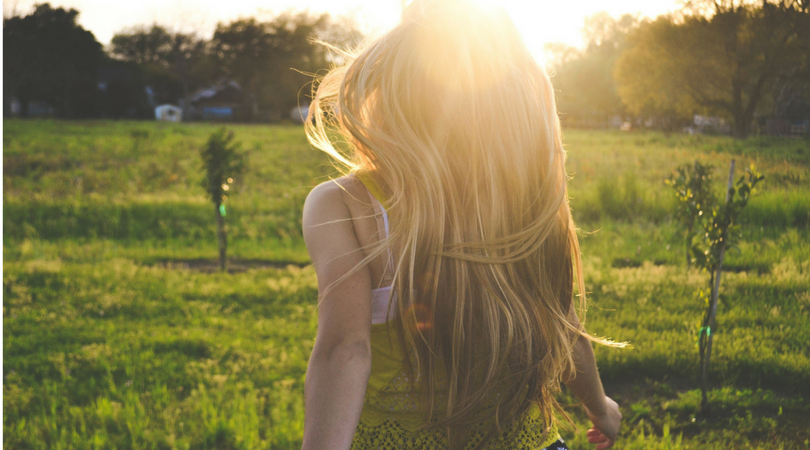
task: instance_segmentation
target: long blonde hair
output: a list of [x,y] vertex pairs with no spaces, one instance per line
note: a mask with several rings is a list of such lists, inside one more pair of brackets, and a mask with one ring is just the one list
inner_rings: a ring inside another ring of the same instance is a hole
[[[535,62],[504,10],[478,7],[462,0],[416,0],[404,10],[402,22],[387,34],[354,52],[341,53],[347,63],[332,70],[315,86],[306,129],[310,141],[342,163],[347,172],[366,171],[385,194],[392,234],[366,257],[366,263],[390,247],[396,256],[393,288],[398,298],[396,328],[402,345],[409,350],[408,370],[420,380],[426,408],[434,426],[446,427],[453,443],[468,428],[485,420],[478,411],[494,405],[495,424],[489,438],[536,403],[547,426],[552,423],[562,373],[573,373],[572,336],[591,337],[571,322],[574,283],[578,285],[581,318],[584,312],[585,293],[577,234],[568,206],[565,155],[552,86],[544,70]],[[440,371],[445,372],[446,385],[437,387]],[[437,401],[439,389],[446,394],[446,403]],[[436,408],[443,410],[441,417],[433,421]]]

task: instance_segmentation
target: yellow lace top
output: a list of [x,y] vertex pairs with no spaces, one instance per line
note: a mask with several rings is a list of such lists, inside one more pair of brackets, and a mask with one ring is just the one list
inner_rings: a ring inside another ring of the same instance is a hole
[[[352,445],[352,450],[381,449],[444,449],[448,447],[446,432],[442,429],[420,430],[426,419],[421,405],[414,396],[408,376],[404,368],[405,355],[398,340],[395,328],[387,323],[371,324],[372,367],[360,420]],[[538,407],[533,405],[521,420],[515,420],[505,431],[487,444],[486,449],[537,450],[544,448],[561,438],[553,422],[547,432]],[[380,190],[369,177],[358,173],[358,177],[378,201],[383,197]],[[483,437],[483,431],[473,431],[465,448],[472,449]]]

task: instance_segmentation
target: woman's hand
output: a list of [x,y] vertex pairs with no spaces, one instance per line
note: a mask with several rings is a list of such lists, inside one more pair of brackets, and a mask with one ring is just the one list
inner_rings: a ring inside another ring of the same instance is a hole
[[594,426],[587,431],[588,441],[593,444],[598,444],[595,450],[603,450],[612,447],[616,441],[621,423],[622,415],[619,410],[618,404],[610,398],[605,395],[605,409],[598,414],[594,414],[586,407],[586,412]]
[[[571,392],[583,403],[587,414],[594,425],[587,433],[588,441],[593,444],[597,444],[596,450],[604,450],[612,447],[616,441],[622,417],[616,402],[606,396],[599,376],[591,343],[588,339],[574,337],[575,341],[572,348],[575,367],[571,372],[563,374],[563,381]],[[571,323],[576,328],[580,328],[580,323],[572,307],[571,312]]]

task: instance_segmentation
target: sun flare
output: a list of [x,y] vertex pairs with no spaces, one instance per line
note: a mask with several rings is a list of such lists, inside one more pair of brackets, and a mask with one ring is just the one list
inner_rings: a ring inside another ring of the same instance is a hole
[[[403,9],[411,0],[305,0],[301,1],[281,0],[270,5],[264,0],[236,0],[229,2],[214,0],[143,0],[137,3],[117,0],[52,0],[54,6],[71,7],[80,11],[78,22],[93,32],[100,43],[107,45],[115,33],[127,27],[156,23],[185,31],[193,31],[205,36],[210,36],[218,23],[251,16],[264,17],[289,9],[327,12],[333,15],[353,17],[362,33],[368,36],[378,36],[393,28],[399,21]],[[509,14],[535,58],[542,62],[544,45],[549,42],[560,42],[574,46],[582,46],[581,28],[586,17],[603,10],[614,16],[629,13],[652,17],[676,9],[678,0],[620,0],[609,2],[593,0],[582,0],[578,2],[557,2],[514,0],[468,0],[473,4],[483,8],[503,7]],[[38,0],[18,0],[13,2],[4,2],[4,14],[29,11]]]

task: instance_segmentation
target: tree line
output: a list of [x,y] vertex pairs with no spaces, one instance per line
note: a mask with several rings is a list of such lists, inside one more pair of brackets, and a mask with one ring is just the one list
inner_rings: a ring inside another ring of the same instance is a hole
[[[252,17],[218,24],[212,36],[207,39],[192,33],[175,32],[156,24],[125,29],[116,34],[106,49],[97,41],[92,33],[77,24],[78,10],[55,8],[47,3],[36,5],[31,14],[6,17],[3,22],[4,82],[5,97],[17,97],[21,116],[28,115],[28,105],[33,101],[44,102],[52,107],[56,116],[67,118],[102,117],[146,117],[152,115],[154,105],[169,103],[188,105],[189,96],[197,90],[226,79],[236,81],[243,90],[239,100],[246,120],[263,120],[280,116],[299,104],[304,86],[313,79],[311,75],[327,68],[332,60],[323,46],[312,44],[314,38],[342,47],[354,44],[362,37],[351,21],[326,14],[286,11],[264,22]],[[8,112],[8,102],[4,100],[4,114]]]
[[583,32],[587,45],[581,50],[557,44],[547,46],[562,119],[572,124],[606,123],[609,117],[644,118],[663,129],[678,129],[691,122],[694,114],[720,117],[728,121],[733,135],[742,138],[763,127],[767,117],[810,120],[810,0],[698,0],[689,2],[679,11],[652,19],[642,19],[628,14],[616,19],[604,12],[587,18]]
[[[582,49],[556,44],[547,46],[562,119],[570,125],[601,126],[611,118],[634,121],[643,120],[661,129],[678,129],[692,122],[693,114],[721,117],[731,124],[733,135],[742,138],[763,127],[768,116],[789,119],[810,117],[810,0],[691,0],[678,12],[646,20],[628,14],[616,19],[602,11],[586,19],[583,32],[587,45]],[[29,15],[4,18],[4,98],[17,97],[24,117],[30,100],[51,104],[57,117],[147,117],[155,104],[188,102],[190,94],[223,79],[235,80],[242,88],[241,105],[244,120],[266,120],[286,113],[301,102],[311,75],[329,67],[330,56],[323,46],[311,44],[313,37],[344,48],[362,38],[351,22],[320,14],[286,12],[264,21],[249,17],[219,24],[209,39],[190,33],[174,32],[158,25],[129,28],[117,33],[106,50],[75,21],[79,13],[76,9],[53,8],[48,3],[37,5]]]

